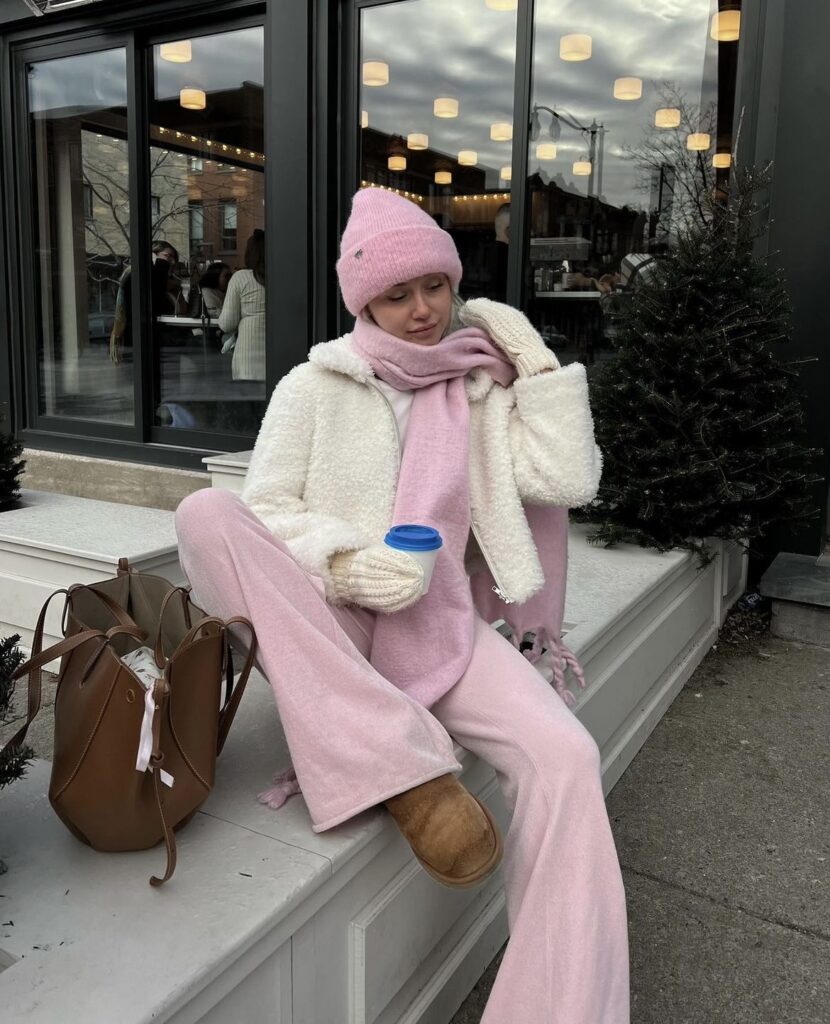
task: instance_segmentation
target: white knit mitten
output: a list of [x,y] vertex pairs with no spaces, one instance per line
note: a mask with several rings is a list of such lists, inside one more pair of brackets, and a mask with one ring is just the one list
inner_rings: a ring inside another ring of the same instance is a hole
[[393,549],[384,544],[377,544],[363,549],[338,553],[333,556],[330,563],[337,602],[352,603],[383,613],[397,612],[412,604],[420,597],[424,581],[424,570],[418,562],[404,551]]
[[528,377],[547,369],[558,369],[560,365],[554,353],[546,347],[540,335],[523,313],[511,306],[485,298],[477,298],[468,301],[459,312],[459,319],[466,325],[482,329],[488,333],[496,346],[503,350],[516,367],[520,377]]

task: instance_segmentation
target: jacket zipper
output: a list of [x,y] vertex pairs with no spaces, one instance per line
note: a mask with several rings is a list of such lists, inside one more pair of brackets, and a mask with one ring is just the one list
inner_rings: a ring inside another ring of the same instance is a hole
[[[496,584],[491,589],[499,598],[507,604],[514,603],[510,597],[506,594],[499,578],[494,569],[491,561],[484,546],[472,517],[472,510],[470,506],[470,526],[480,550]],[[397,418],[391,403],[385,393],[375,382],[370,380],[371,386],[379,393],[386,403],[394,424],[397,438],[398,470],[400,472],[401,460],[401,438]]]

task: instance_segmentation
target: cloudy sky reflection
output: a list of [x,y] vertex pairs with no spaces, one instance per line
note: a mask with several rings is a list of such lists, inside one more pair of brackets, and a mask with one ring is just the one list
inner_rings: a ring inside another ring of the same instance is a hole
[[[657,89],[667,81],[693,105],[715,100],[717,44],[708,37],[709,20],[717,0],[553,0],[537,0],[532,101],[566,111],[584,125],[595,119],[607,128],[602,193],[613,205],[641,205],[646,199],[634,189],[638,174],[622,154],[623,146],[637,144],[653,125],[654,109],[662,105]],[[428,133],[430,148],[455,157],[460,148],[477,150],[480,164],[489,168],[487,187],[499,187],[497,169],[511,163],[511,142],[491,142],[488,128],[493,121],[511,121],[515,56],[516,12],[491,11],[482,0],[405,0],[364,10],[361,23],[362,60],[381,59],[390,65],[390,83],[382,87],[361,87],[361,109],[368,110],[369,124],[380,132],[405,136],[416,131]],[[572,162],[587,151],[581,134],[563,125],[556,161],[539,162],[531,145],[530,171],[540,169],[573,191],[586,192],[588,179],[572,175]],[[559,58],[559,37],[571,33],[584,33],[593,37],[592,58],[581,62],[565,62]],[[613,98],[614,79],[625,75],[643,78],[642,99],[628,102]],[[452,120],[433,116],[432,100],[444,94],[460,100],[460,114]],[[542,141],[548,140],[549,115],[541,113]]]

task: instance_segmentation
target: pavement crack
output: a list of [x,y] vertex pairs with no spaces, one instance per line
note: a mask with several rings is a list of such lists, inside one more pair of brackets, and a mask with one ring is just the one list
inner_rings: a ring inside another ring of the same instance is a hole
[[742,906],[730,903],[712,896],[706,893],[680,884],[651,873],[623,865],[621,865],[622,871],[657,883],[683,893],[695,896],[723,909],[741,913],[751,918],[789,930],[810,938],[818,939],[825,942],[830,942],[830,934],[802,926],[789,921],[773,917],[768,917]]

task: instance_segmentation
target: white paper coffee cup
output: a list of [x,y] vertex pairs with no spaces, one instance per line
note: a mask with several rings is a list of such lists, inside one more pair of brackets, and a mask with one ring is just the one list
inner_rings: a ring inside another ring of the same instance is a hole
[[421,564],[424,572],[424,580],[421,594],[427,594],[438,553],[443,544],[442,539],[438,531],[433,528],[416,524],[402,524],[391,528],[384,539],[385,544],[395,549],[404,551]]

